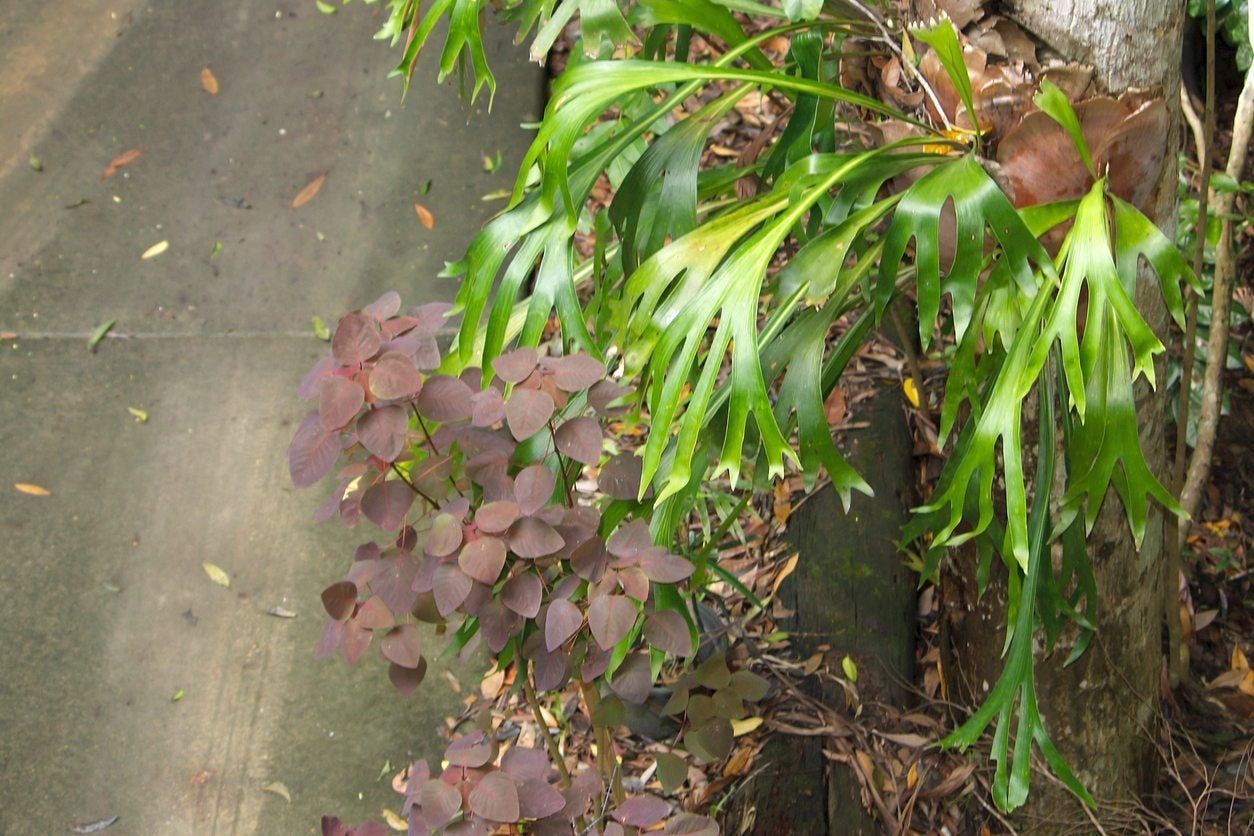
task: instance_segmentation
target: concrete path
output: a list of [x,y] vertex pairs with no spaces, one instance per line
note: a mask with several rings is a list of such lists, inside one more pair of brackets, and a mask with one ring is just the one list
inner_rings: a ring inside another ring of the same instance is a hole
[[[464,113],[451,86],[436,88],[431,54],[419,69],[406,103],[387,72],[397,55],[371,39],[384,5],[351,4],[329,17],[308,0],[6,0],[0,7],[0,334],[0,768],[0,834],[51,834],[116,815],[106,834],[313,833],[323,811],[356,821],[400,804],[379,773],[413,755],[437,755],[442,717],[456,713],[460,699],[437,667],[410,701],[394,696],[376,655],[354,670],[311,658],[322,621],[317,592],[343,572],[353,544],[374,536],[310,523],[321,492],[296,493],[288,482],[284,448],[306,405],[295,400],[294,385],[326,347],[311,335],[310,316],[333,317],[396,287],[411,304],[450,297],[452,284],[435,276],[445,260],[455,259],[496,204],[480,196],[506,187],[529,137],[518,125],[539,115],[540,77],[499,29],[489,52],[501,86],[492,116]],[[304,184],[325,173],[322,191],[299,210],[290,205]],[[92,327],[112,319],[117,325],[93,354],[86,347]],[[103,181],[106,164],[132,148],[141,156]],[[211,583],[202,560],[231,573],[230,590]],[[203,92],[199,73],[207,65],[220,83],[216,97]],[[434,230],[419,225],[415,200],[435,214]],[[290,789],[291,803],[260,788],[275,780]],[[502,171],[485,173],[482,158],[501,151]],[[42,485],[51,496],[21,494],[14,483]],[[140,254],[164,239],[169,251],[146,261]],[[291,621],[265,615],[275,605],[298,613]],[[140,424],[127,407],[149,413]]]

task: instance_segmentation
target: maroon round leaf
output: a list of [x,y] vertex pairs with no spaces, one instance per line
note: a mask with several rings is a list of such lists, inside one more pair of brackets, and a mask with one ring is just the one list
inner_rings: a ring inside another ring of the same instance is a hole
[[445,557],[454,553],[462,545],[463,539],[462,525],[454,515],[449,513],[441,513],[434,518],[431,530],[424,545],[424,553],[436,557]]
[[600,580],[604,574],[607,563],[607,557],[603,541],[598,537],[594,536],[585,541],[573,550],[570,559],[570,565],[577,576],[594,583]]
[[426,380],[419,395],[416,404],[420,413],[425,417],[441,423],[464,420],[472,416],[472,389],[460,379],[444,375],[435,375]]
[[460,792],[454,787],[439,780],[432,780],[425,783],[419,795],[420,802],[424,817],[428,823],[437,826],[446,823],[462,808],[462,797]]
[[458,608],[466,599],[470,592],[474,581],[455,564],[449,563],[441,563],[435,570],[433,582],[433,592],[438,612],[442,617],[446,617]]
[[477,427],[490,427],[505,419],[505,413],[504,402],[500,392],[493,386],[475,393],[472,397],[472,411],[471,420],[473,425]]
[[726,663],[724,656],[720,653],[709,658],[698,666],[694,673],[697,680],[704,687],[716,690],[726,687],[731,682],[731,673]]
[[614,673],[611,687],[616,694],[627,702],[638,705],[643,704],[647,698],[653,683],[648,652],[637,652],[629,655]]
[[471,768],[479,768],[491,760],[493,753],[491,743],[482,731],[475,731],[454,739],[445,750],[445,758],[451,766]]
[[500,355],[492,361],[492,367],[497,376],[508,383],[519,383],[526,379],[536,368],[539,358],[538,352],[534,348],[524,347]]
[[401,305],[401,298],[397,292],[390,289],[369,305],[363,308],[363,312],[381,322],[394,316],[399,312]]
[[341,453],[341,446],[336,433],[326,431],[318,412],[310,412],[297,430],[288,448],[289,468],[291,478],[296,488],[305,488],[317,483],[332,470]]
[[480,622],[480,632],[491,653],[499,653],[521,626],[521,620],[517,614],[506,609],[499,601],[489,599],[475,612]]
[[417,335],[411,334],[407,338],[415,341],[410,356],[418,369],[429,372],[438,368],[442,361],[438,344],[434,337],[427,335]]
[[387,462],[395,461],[404,449],[408,427],[408,418],[403,407],[398,405],[389,405],[371,409],[358,419],[356,429],[358,440],[370,453]]
[[551,653],[562,645],[577,632],[582,624],[583,617],[578,607],[573,603],[565,599],[555,599],[548,607],[545,622],[545,642],[547,650]]
[[399,626],[388,632],[381,644],[381,651],[384,657],[394,664],[409,668],[417,668],[422,659],[421,650],[421,635],[418,626],[412,623]]
[[453,308],[452,304],[445,302],[434,302],[411,308],[408,315],[416,320],[415,330],[424,333],[433,334],[448,323],[447,313]]
[[679,613],[672,610],[660,610],[649,614],[644,621],[643,633],[650,644],[658,649],[675,656],[684,657],[690,656],[692,652],[692,642],[687,620]]
[[547,753],[541,749],[522,746],[516,746],[507,750],[501,758],[501,769],[521,785],[529,781],[546,781],[552,769]]
[[423,385],[421,374],[409,358],[398,352],[389,352],[384,354],[370,371],[369,382],[370,388],[375,397],[384,400],[392,400],[412,397],[419,392]]
[[605,378],[606,370],[604,365],[587,354],[578,353],[555,359],[552,364],[554,372],[554,381],[558,387],[567,392],[574,392],[587,389]]
[[642,603],[647,600],[650,590],[650,583],[648,577],[637,567],[631,566],[616,571],[617,582],[626,595]]
[[569,671],[570,655],[561,648],[551,653],[542,652],[533,660],[533,672],[536,688],[542,691],[554,691],[564,687],[569,678]]
[[479,783],[471,792],[468,799],[470,810],[475,814],[491,821],[505,823],[516,822],[520,817],[520,806],[517,788],[513,780],[501,772],[491,772],[484,776]]
[[458,565],[468,576],[485,584],[494,584],[499,576],[506,559],[506,547],[502,541],[494,537],[482,537],[465,544],[458,557]]
[[536,517],[523,517],[516,521],[509,530],[510,550],[520,557],[531,559],[548,556],[558,552],[564,544],[562,537],[549,525]]
[[646,550],[653,547],[653,541],[647,525],[643,520],[634,520],[624,525],[619,527],[607,542],[607,549],[609,553],[617,557],[630,559],[637,557]]
[[578,417],[563,423],[555,432],[556,448],[563,454],[583,464],[594,464],[599,461],[602,448],[602,431],[598,421],[590,417]]
[[498,534],[507,530],[518,518],[520,514],[518,503],[507,500],[501,500],[485,503],[475,514],[475,525],[483,532],[491,534]]
[[733,689],[725,688],[714,693],[712,697],[715,714],[731,721],[739,720],[745,716],[745,710],[743,702]]
[[396,617],[401,617],[411,609],[417,597],[417,592],[414,588],[419,568],[411,556],[403,554],[378,560],[369,582],[372,592],[385,603]]
[[731,674],[730,681],[730,686],[741,698],[750,702],[758,702],[766,697],[770,689],[770,684],[766,679],[748,670],[739,670]]
[[356,619],[361,626],[372,630],[390,628],[395,625],[395,618],[393,612],[379,596],[373,596],[365,601],[357,611]]
[[411,553],[417,544],[417,534],[413,526],[407,525],[399,529],[395,542],[395,544],[398,550]]
[[589,389],[588,398],[589,402],[596,411],[603,415],[612,415],[623,411],[623,407],[610,407],[614,402],[631,394],[632,390],[627,387],[623,387],[610,380],[603,380],[596,383]]
[[661,752],[656,755],[656,774],[665,792],[672,793],[684,784],[687,779],[687,763],[680,757],[670,752]]
[[414,499],[413,490],[401,480],[391,480],[374,485],[367,489],[362,498],[361,509],[363,514],[381,528],[387,531],[395,531],[401,526]]
[[401,337],[418,325],[414,317],[401,316],[389,319],[380,323],[381,332],[385,340],[383,348],[387,350],[398,345],[404,346],[405,353],[412,353],[413,340],[418,337]]
[[378,325],[366,314],[355,312],[347,315],[340,320],[332,341],[332,353],[337,362],[342,366],[359,365],[372,357],[380,348],[382,340]]
[[625,450],[615,455],[602,467],[597,478],[598,489],[613,499],[636,501],[639,496],[642,474],[642,459]]
[[584,661],[581,665],[580,670],[581,679],[585,682],[589,682],[603,675],[608,668],[611,658],[611,653],[598,647],[593,643],[587,643]]
[[565,805],[565,800],[560,792],[543,779],[532,779],[521,784],[518,789],[519,802],[521,817],[529,819],[542,819],[560,812]]
[[332,376],[324,379],[319,389],[319,412],[323,427],[328,430],[335,430],[344,426],[355,417],[365,401],[365,394],[357,382],[337,376]]
[[679,813],[668,820],[663,831],[664,836],[719,836],[720,828],[716,821],[707,817],[695,814],[685,813]]
[[704,763],[722,760],[730,753],[733,742],[733,730],[730,722],[722,717],[714,717],[699,726],[689,729],[684,735],[685,748]]
[[612,818],[626,826],[641,828],[648,828],[662,821],[671,811],[670,805],[663,800],[651,795],[645,794],[630,798],[611,813]]
[[323,632],[314,652],[315,658],[323,659],[331,655],[342,645],[345,631],[346,623],[329,618],[325,622]]
[[640,557],[639,567],[651,581],[659,583],[677,583],[687,578],[694,572],[695,568],[691,562],[683,558],[671,554],[663,548],[652,548],[645,551]]
[[606,650],[611,649],[628,634],[635,622],[637,613],[635,604],[626,597],[618,595],[604,595],[590,602],[588,613],[589,626],[595,639],[600,647]]
[[320,385],[323,380],[332,374],[337,367],[332,357],[326,356],[317,362],[297,387],[297,396],[302,399],[314,397],[319,394]]
[[341,622],[345,621],[352,616],[357,602],[358,590],[356,585],[350,581],[341,581],[327,587],[322,591],[321,596],[324,607],[330,617],[336,621]]
[[533,572],[525,572],[512,578],[504,584],[501,594],[502,603],[507,607],[525,618],[533,618],[538,614],[541,604],[543,589],[540,579]]
[[343,651],[346,662],[351,665],[356,664],[368,647],[373,637],[373,633],[359,624],[354,618],[344,624],[343,643]]
[[532,389],[515,389],[506,403],[505,407],[507,422],[514,439],[521,441],[529,438],[547,425],[555,410],[554,400],[545,392]]
[[556,486],[556,475],[546,467],[537,464],[526,467],[516,477],[514,483],[514,494],[523,515],[528,516],[533,515],[549,502]]

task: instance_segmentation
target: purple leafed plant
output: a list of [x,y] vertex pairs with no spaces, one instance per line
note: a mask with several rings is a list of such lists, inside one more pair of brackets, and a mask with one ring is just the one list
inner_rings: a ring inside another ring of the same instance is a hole
[[[287,451],[293,483],[306,488],[335,473],[335,487],[315,517],[356,527],[363,518],[387,535],[358,545],[347,573],[321,593],[327,619],[317,653],[357,662],[376,638],[397,692],[408,696],[422,683],[428,664],[419,623],[453,626],[453,647],[482,642],[540,721],[538,694],[577,684],[595,727],[622,720],[623,702],[642,704],[651,698],[663,661],[695,654],[696,634],[689,583],[695,564],[655,541],[642,512],[639,458],[607,441],[606,419],[622,414],[633,392],[609,379],[603,363],[582,353],[551,357],[525,347],[498,356],[488,369],[450,369],[436,340],[450,307],[432,303],[401,314],[401,298],[393,292],[339,320],[329,355],[314,366],[297,391],[317,404],[301,423]],[[580,823],[608,833],[667,822],[668,832],[717,832],[712,820],[683,813],[671,816],[671,805],[654,796],[624,797],[619,775],[570,767],[546,724],[540,723],[547,750],[506,747],[482,731],[456,738],[445,753],[448,767],[436,777],[421,760],[409,768],[405,805],[411,832],[488,832],[499,825],[533,821],[537,832],[567,832]],[[732,674],[718,655],[680,681],[663,710],[686,719],[685,747],[700,763],[723,759],[732,750],[732,722],[746,716],[744,702],[765,696],[765,681],[746,671]],[[327,819],[323,831],[351,833],[338,819]],[[600,803],[612,783],[613,804]]]

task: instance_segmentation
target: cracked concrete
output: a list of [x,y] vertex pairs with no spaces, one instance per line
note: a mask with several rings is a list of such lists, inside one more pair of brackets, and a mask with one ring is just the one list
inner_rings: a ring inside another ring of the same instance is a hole
[[[356,670],[311,658],[321,624],[317,592],[342,572],[351,545],[373,535],[310,523],[320,492],[292,490],[283,453],[303,410],[293,386],[326,347],[311,336],[310,316],[333,317],[394,287],[413,303],[449,297],[454,286],[436,275],[499,204],[480,197],[505,187],[529,137],[518,125],[540,114],[540,75],[498,28],[488,49],[501,86],[492,115],[463,110],[452,87],[435,87],[432,55],[423,60],[406,101],[387,72],[396,55],[371,39],[381,8],[353,3],[329,17],[304,0],[183,0],[179,2],[11,0],[0,6],[0,335],[0,591],[0,834],[46,834],[116,815],[108,834],[313,833],[324,811],[356,821],[400,805],[379,770],[440,749],[439,725],[460,701],[435,667],[415,698],[395,697],[375,656]],[[294,210],[291,199],[312,177],[328,175],[316,199]],[[100,175],[111,159],[135,147],[142,155],[105,181]],[[201,561],[212,561],[231,574],[230,590],[209,582]],[[112,333],[90,354],[86,335],[106,320],[117,320]],[[202,92],[198,74],[208,65],[221,83],[218,96]],[[484,172],[481,157],[500,150],[505,163],[497,174]],[[417,223],[415,200],[436,215],[433,231]],[[274,780],[289,787],[292,804],[260,788]],[[52,496],[19,494],[17,482],[41,484]],[[162,239],[170,250],[148,261],[139,255]],[[299,614],[289,621],[264,614],[276,604]],[[147,410],[148,423],[136,422],[127,407]]]

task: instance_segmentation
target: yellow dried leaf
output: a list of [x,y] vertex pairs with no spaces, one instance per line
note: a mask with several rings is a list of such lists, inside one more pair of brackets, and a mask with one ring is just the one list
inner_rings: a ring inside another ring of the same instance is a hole
[[762,725],[764,719],[760,717],[747,717],[732,722],[733,735],[738,737],[753,731]]
[[421,203],[415,202],[414,207],[417,215],[423,227],[429,230],[434,227],[435,221],[433,214],[425,207]]
[[202,563],[203,569],[212,581],[221,586],[230,588],[231,584],[230,576],[216,564],[206,561]]
[[1247,670],[1238,687],[1241,692],[1250,696],[1254,697],[1254,670]]
[[210,95],[217,95],[219,91],[219,84],[213,72],[206,65],[200,72],[200,82],[203,90]]
[[1231,669],[1235,671],[1240,670],[1249,670],[1250,666],[1248,660],[1239,645],[1234,645],[1231,658]]
[[279,796],[289,803],[291,803],[291,797],[288,788],[281,782],[276,781],[268,784],[261,788],[263,792],[268,792]]
[[168,240],[163,240],[148,248],[141,256],[142,261],[154,258],[162,254],[168,250],[170,246]]
[[919,392],[912,377],[908,377],[902,381],[902,390],[913,407],[919,408],[921,402]]
[[43,487],[35,484],[25,483],[15,483],[14,487],[20,492],[31,496],[46,497],[51,495],[50,491]]
[[408,832],[409,827],[407,821],[391,809],[383,808],[381,812],[382,816],[388,825],[393,831]]
[[913,790],[918,782],[918,764],[917,761],[911,765],[907,773],[906,780],[907,789]]
[[299,208],[307,203],[317,195],[323,184],[326,178],[326,174],[320,174],[307,183],[297,194],[294,198],[291,204],[292,208]]

